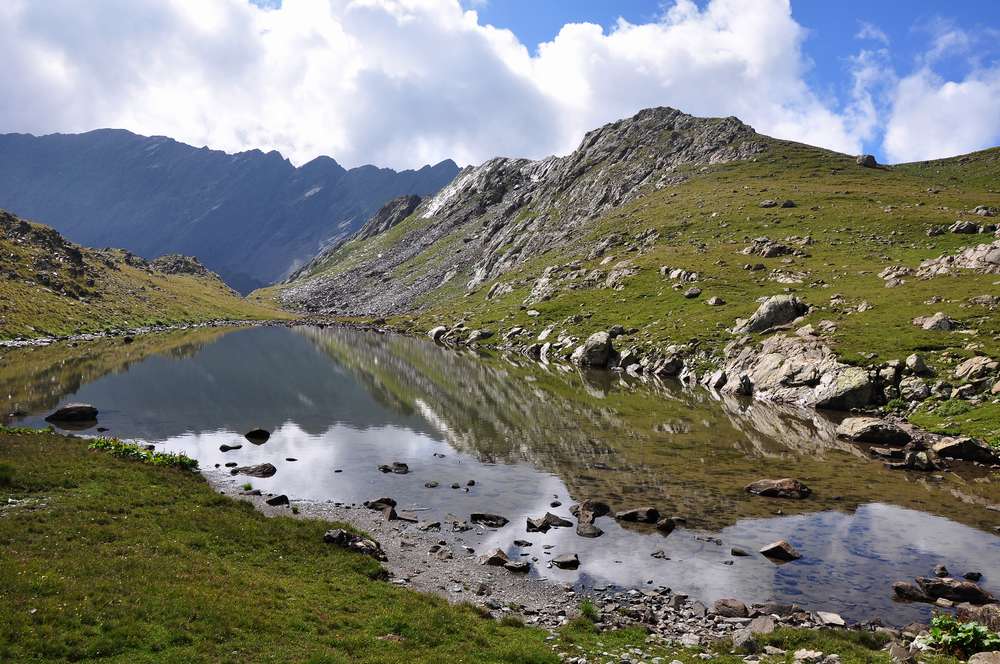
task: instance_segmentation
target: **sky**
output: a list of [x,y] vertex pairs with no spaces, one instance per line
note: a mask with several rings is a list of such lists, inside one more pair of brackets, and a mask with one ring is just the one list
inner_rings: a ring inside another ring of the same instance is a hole
[[406,169],[451,158],[461,164],[477,164],[493,156],[540,157],[573,151],[586,131],[652,106],[672,106],[696,116],[737,116],[762,133],[854,154],[870,152],[889,164],[949,156],[1000,144],[1000,2],[993,0],[836,0],[213,0],[2,0],[0,14],[0,132],[67,133],[112,126],[233,152],[250,149],[277,150],[298,165],[325,154],[350,167],[367,163]]

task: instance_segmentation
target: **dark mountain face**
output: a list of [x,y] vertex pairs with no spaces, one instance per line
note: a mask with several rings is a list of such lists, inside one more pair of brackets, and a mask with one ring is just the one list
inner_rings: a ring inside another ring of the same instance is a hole
[[148,258],[170,253],[193,255],[244,293],[282,278],[318,253],[325,245],[355,231],[388,200],[405,194],[433,195],[456,175],[459,168],[451,161],[400,172],[369,166],[346,170],[329,157],[320,157],[297,168],[276,152],[249,151],[233,155],[186,145],[165,137],[142,137],[123,130],[102,129],[82,134],[35,136],[20,134],[0,135],[0,206],[22,216],[46,223],[76,242],[90,246],[120,246]]

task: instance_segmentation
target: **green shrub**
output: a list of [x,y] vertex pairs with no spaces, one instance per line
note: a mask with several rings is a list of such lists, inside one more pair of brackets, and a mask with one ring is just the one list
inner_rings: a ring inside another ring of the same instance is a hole
[[158,466],[168,466],[192,471],[198,469],[198,461],[183,454],[158,452],[146,448],[136,443],[127,442],[112,438],[100,438],[95,440],[89,445],[89,449],[109,452],[116,457],[138,461]]
[[888,412],[901,412],[906,410],[909,404],[904,400],[900,398],[896,398],[889,401],[885,406],[885,410]]
[[598,609],[590,599],[585,599],[580,605],[580,612],[583,617],[592,622],[598,622],[600,615]]
[[1000,635],[989,631],[985,626],[975,622],[961,622],[953,616],[948,614],[942,614],[934,617],[931,622],[930,642],[947,652],[965,658],[978,652],[989,651],[1000,649]]

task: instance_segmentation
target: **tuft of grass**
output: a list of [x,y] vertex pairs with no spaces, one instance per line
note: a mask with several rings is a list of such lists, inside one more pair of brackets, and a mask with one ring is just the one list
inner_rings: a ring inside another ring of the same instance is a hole
[[580,605],[580,613],[582,617],[592,622],[597,623],[600,617],[599,611],[594,603],[589,598],[582,601]]
[[252,484],[248,482],[246,483],[245,483],[241,486],[242,490],[247,491],[253,490],[252,489]]
[[514,628],[523,628],[525,625],[523,619],[519,616],[511,614],[505,614],[499,621],[502,626]]
[[123,441],[112,438],[100,438],[90,442],[89,449],[105,451],[117,457],[146,463],[158,466],[170,466],[185,470],[193,471],[198,469],[198,464],[196,460],[179,453],[167,453],[154,451],[133,442]]

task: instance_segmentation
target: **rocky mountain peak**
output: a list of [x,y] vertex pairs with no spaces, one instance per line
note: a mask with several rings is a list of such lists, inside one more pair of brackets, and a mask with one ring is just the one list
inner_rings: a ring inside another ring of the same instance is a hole
[[[355,313],[380,313],[410,309],[421,295],[464,273],[471,275],[466,284],[469,291],[534,257],[578,240],[583,225],[645,193],[686,180],[692,167],[750,158],[766,150],[766,140],[736,118],[698,118],[667,107],[646,109],[633,116],[588,132],[577,149],[565,157],[549,157],[539,160],[494,158],[476,167],[464,168],[452,181],[416,211],[427,223],[418,236],[407,238],[353,270],[305,282],[287,291],[286,301],[313,309]],[[390,289],[376,298],[355,304],[342,294],[340,283],[354,292],[368,288],[381,292],[385,274],[460,227],[468,227],[462,246],[450,254],[448,264],[437,262],[428,264],[412,289]]]

